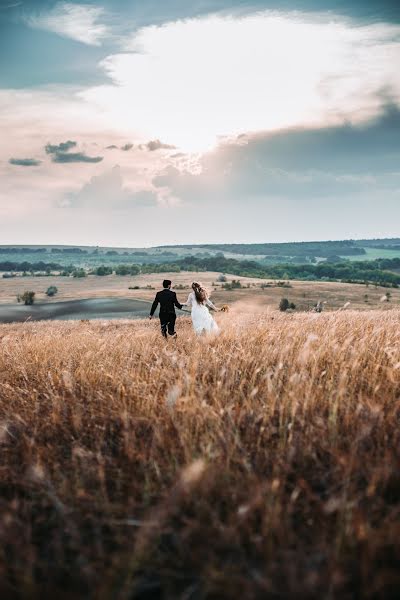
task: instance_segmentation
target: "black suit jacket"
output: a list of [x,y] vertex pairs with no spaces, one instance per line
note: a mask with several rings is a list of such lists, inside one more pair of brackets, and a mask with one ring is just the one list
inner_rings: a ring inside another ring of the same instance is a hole
[[183,305],[178,302],[176,295],[177,294],[169,289],[164,289],[158,292],[152,305],[150,313],[151,317],[153,315],[159,303],[160,305],[160,315],[165,314],[175,314],[175,307],[182,309]]

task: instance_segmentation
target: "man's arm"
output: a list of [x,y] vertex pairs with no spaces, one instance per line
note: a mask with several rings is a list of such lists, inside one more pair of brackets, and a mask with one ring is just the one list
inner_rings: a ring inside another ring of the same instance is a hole
[[179,303],[178,299],[177,301],[176,293],[174,293],[174,304],[178,309],[182,309],[183,307],[183,305]]
[[156,309],[159,303],[159,297],[158,293],[157,293],[151,308],[150,313],[150,317],[152,317],[153,316]]

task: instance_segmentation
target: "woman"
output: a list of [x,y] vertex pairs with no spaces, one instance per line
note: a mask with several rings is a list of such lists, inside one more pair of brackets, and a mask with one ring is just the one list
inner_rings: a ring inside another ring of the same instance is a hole
[[215,311],[219,311],[209,299],[206,291],[198,282],[192,282],[192,289],[193,291],[189,294],[187,302],[183,306],[191,307],[191,314],[194,331],[199,335],[203,333],[217,333],[219,330],[218,326],[208,310],[208,307]]

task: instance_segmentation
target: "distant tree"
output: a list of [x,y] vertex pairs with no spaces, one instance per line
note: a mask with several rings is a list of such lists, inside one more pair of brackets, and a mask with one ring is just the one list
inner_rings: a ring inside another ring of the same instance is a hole
[[235,289],[241,289],[242,287],[240,280],[236,280],[234,279],[229,283],[225,283],[221,286],[225,289],[231,291]]
[[31,291],[26,291],[21,295],[17,295],[17,300],[18,302],[22,302],[26,305],[33,305],[35,300],[35,292]]
[[288,299],[286,298],[282,298],[280,301],[279,305],[279,309],[281,312],[285,312],[286,311],[290,308],[290,304]]
[[100,276],[105,276],[110,275],[113,273],[113,269],[111,267],[104,265],[100,265],[100,266],[96,268],[93,272],[95,275]]
[[386,302],[390,302],[391,297],[391,293],[390,292],[386,292],[385,297],[386,295]]
[[122,264],[115,267],[115,273],[118,275],[136,275],[140,273],[140,268],[138,265],[134,264],[125,264],[127,265]]
[[110,250],[105,253],[105,254],[109,256],[115,256],[119,254],[117,251],[113,250]]
[[77,268],[79,269],[75,269],[72,273],[73,277],[78,278],[82,278],[87,277],[87,275],[86,271],[82,268]]
[[50,297],[51,297],[55,296],[58,292],[58,288],[55,286],[49,286],[46,292],[46,295]]
[[296,309],[296,304],[295,304],[292,302],[290,302],[289,307],[289,309],[294,310]]
[[224,275],[226,274],[221,274],[217,277],[217,281],[220,282],[226,282],[227,280],[226,276]]

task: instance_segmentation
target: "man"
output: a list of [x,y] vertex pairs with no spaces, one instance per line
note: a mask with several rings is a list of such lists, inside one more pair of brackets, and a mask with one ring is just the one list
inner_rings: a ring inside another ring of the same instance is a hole
[[163,280],[163,290],[158,292],[152,305],[149,317],[151,320],[159,303],[160,305],[159,315],[162,335],[167,339],[167,331],[170,336],[176,336],[175,327],[176,316],[175,307],[182,309],[183,305],[178,302],[176,295],[171,289],[172,282],[169,280]]

